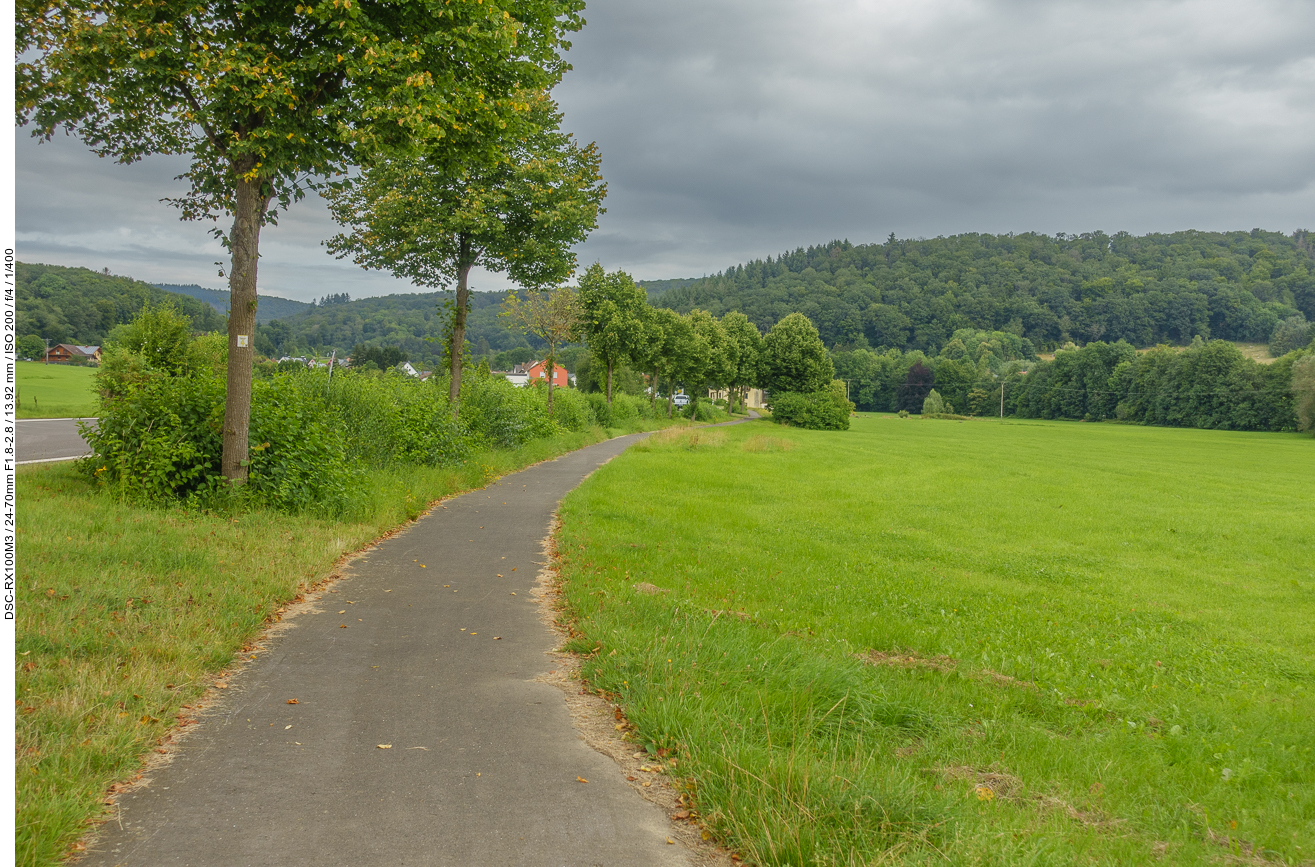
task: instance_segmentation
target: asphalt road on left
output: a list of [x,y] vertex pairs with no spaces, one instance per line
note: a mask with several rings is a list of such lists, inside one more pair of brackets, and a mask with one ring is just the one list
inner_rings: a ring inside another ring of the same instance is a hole
[[69,460],[90,454],[91,449],[79,433],[78,421],[89,421],[94,423],[96,419],[58,418],[54,419],[26,419],[17,421],[17,458],[19,464]]

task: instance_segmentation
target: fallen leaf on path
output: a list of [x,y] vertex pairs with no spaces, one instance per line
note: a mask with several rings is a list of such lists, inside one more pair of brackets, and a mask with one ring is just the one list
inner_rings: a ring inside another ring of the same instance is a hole
[[294,698],[293,699],[289,699],[286,703],[292,705],[294,705],[299,704],[299,700]]
[[667,844],[672,845],[674,845],[674,841],[669,837],[667,837],[666,840]]
[[340,624],[340,628],[348,628],[346,624]]
[[378,744],[376,748],[383,749],[391,749],[393,745],[389,744]]
[[407,748],[410,750],[423,750],[428,751],[428,748],[423,746],[415,746],[417,747]]
[[689,811],[683,810],[675,813],[672,817],[675,820],[683,820],[688,819],[690,815]]
[[581,783],[586,783],[590,782],[588,780],[583,778],[584,777],[577,776],[577,781]]
[[285,727],[285,731],[292,728],[292,725],[290,724],[286,726]]
[[499,636],[495,636],[494,635],[493,640],[500,640],[501,637]]
[[337,612],[340,614],[345,613],[345,610],[341,610],[343,611]]

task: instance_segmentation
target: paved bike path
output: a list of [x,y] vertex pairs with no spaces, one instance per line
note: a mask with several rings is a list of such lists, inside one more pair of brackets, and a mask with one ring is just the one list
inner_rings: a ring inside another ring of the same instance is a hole
[[530,865],[573,867],[688,864],[688,852],[667,842],[670,826],[662,810],[637,796],[610,760],[589,748],[574,731],[560,691],[535,679],[553,666],[547,653],[557,644],[531,595],[543,556],[540,547],[560,499],[589,473],[634,442],[634,436],[603,442],[504,478],[485,489],[454,498],[407,530],[358,558],[311,612],[297,615],[251,666],[233,678],[222,700],[183,742],[171,764],[150,772],[151,783],[121,797],[121,815],[105,824],[83,865],[183,865],[207,867]]

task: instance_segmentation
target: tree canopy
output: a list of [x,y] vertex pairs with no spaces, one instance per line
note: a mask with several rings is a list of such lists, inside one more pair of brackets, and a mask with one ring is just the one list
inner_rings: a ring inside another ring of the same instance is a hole
[[760,359],[760,382],[763,387],[774,392],[812,393],[827,388],[834,377],[834,365],[812,322],[801,313],[791,313],[775,324],[764,338]]
[[186,219],[233,217],[231,230],[216,230],[231,254],[228,380],[224,428],[223,474],[236,483],[246,479],[259,230],[276,216],[268,206],[286,207],[321,180],[390,155],[421,153],[440,161],[493,160],[504,142],[529,120],[533,94],[547,92],[566,69],[564,32],[579,29],[582,0],[450,0],[442,5],[418,0],[348,0],[300,4],[254,0],[235,6],[186,0],[39,0],[18,7],[16,97],[18,120],[46,139],[61,126],[80,136],[97,154],[129,163],[154,153],[190,156],[187,193],[174,200]]
[[326,193],[332,215],[349,230],[328,241],[329,250],[368,268],[385,269],[426,286],[456,286],[448,321],[449,400],[455,414],[459,408],[461,369],[469,304],[468,273],[477,265],[496,272],[505,271],[516,284],[534,289],[555,284],[570,276],[576,263],[572,246],[583,240],[596,225],[605,189],[599,174],[600,155],[594,144],[579,148],[559,127],[561,115],[546,94],[534,97],[529,128],[517,127],[517,137],[506,142],[498,159],[457,164],[416,156],[380,160],[353,179]]
[[646,303],[645,294],[624,271],[607,272],[596,262],[588,268],[578,281],[580,302],[582,310],[582,329],[594,356],[605,364],[606,371],[606,399],[609,406],[612,401],[613,374],[618,363],[642,354],[642,345],[648,334],[645,329],[644,310]]

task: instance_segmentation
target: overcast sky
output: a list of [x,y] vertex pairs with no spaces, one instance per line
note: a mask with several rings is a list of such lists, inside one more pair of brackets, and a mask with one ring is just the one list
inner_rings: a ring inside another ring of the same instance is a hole
[[[582,265],[596,260],[642,279],[700,276],[746,260],[840,237],[857,243],[968,232],[1151,231],[1315,228],[1315,3],[1309,0],[1208,2],[1061,2],[1057,0],[829,0],[592,0],[568,58],[574,67],[556,93],[571,133],[600,145],[609,193],[600,228],[579,251]],[[159,198],[178,194],[182,160],[160,157],[130,167],[95,158],[75,139],[60,137],[39,146],[19,131],[16,218],[20,260],[110,269],[140,279],[227,288],[214,263],[226,257],[201,223],[183,223]],[[407,283],[330,258],[320,243],[336,231],[321,202],[306,200],[261,235],[260,292],[303,300],[345,290],[355,297],[416,290]],[[478,275],[474,288],[503,288],[500,276]]]

